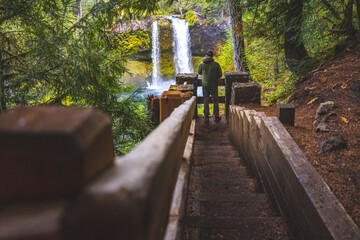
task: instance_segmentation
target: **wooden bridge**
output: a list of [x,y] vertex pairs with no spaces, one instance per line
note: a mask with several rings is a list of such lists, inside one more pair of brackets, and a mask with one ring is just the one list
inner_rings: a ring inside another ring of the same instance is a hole
[[64,239],[89,240],[134,239],[138,240],[217,239],[360,239],[359,230],[337,199],[309,162],[278,119],[234,105],[229,106],[229,117],[218,123],[211,122],[207,125],[201,118],[197,121],[193,118],[196,106],[196,97],[192,97],[173,111],[154,131],[131,152],[125,156],[114,159],[111,132],[111,124],[108,118],[95,110],[54,107],[44,107],[12,110],[0,117],[0,197],[1,201],[0,216],[0,239]]

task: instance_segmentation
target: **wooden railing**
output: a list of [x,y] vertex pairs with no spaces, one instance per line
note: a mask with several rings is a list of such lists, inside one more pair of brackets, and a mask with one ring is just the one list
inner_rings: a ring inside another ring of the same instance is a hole
[[297,145],[281,123],[276,117],[266,117],[264,113],[245,109],[239,106],[230,105],[229,124],[230,139],[239,151],[245,162],[262,185],[263,189],[271,196],[274,204],[278,209],[280,213],[292,222],[296,224],[298,231],[297,235],[299,239],[360,239],[360,231],[343,207]]
[[[70,192],[59,195],[43,196],[38,195],[23,202],[19,199],[3,203],[0,215],[0,239],[65,239],[69,240],[90,239],[121,239],[154,240],[163,239],[167,225],[171,201],[180,166],[183,162],[184,150],[189,136],[189,132],[196,106],[196,98],[192,97],[173,111],[171,115],[162,123],[130,153],[122,157],[115,159],[114,163],[106,168],[98,167],[102,171],[89,179],[85,186],[74,192],[72,188]],[[79,144],[81,149],[78,154],[83,154],[85,158],[79,158],[80,162],[85,161],[92,165],[96,162],[103,162],[100,148],[104,145],[100,141],[76,142],[84,137],[92,140],[93,125],[76,130],[83,122],[96,124],[97,119],[87,112],[84,114],[76,115],[77,109],[72,109],[72,114],[62,118],[72,122],[75,131],[65,125],[63,129],[59,126],[52,127],[55,134],[63,132],[65,137],[61,136],[59,141],[53,142],[65,145],[68,137],[73,144]],[[21,114],[20,119],[14,119],[15,115],[9,115],[4,121],[16,121],[11,125],[22,124],[19,130],[15,129],[15,135],[22,131],[29,131],[29,127],[23,128],[27,120],[33,120]],[[45,129],[46,133],[38,133],[40,139],[46,143],[46,136],[52,133]],[[51,159],[47,159],[47,163],[42,162],[39,171],[46,169],[45,164],[52,164]],[[0,141],[2,134],[8,134],[9,130],[0,128]],[[77,173],[80,177],[83,173],[81,162]],[[106,120],[104,125],[107,133],[110,121]],[[97,126],[97,136],[105,136]],[[43,178],[38,184],[42,186],[47,179]],[[47,146],[56,138],[49,138]],[[88,154],[94,154],[97,159],[93,162],[93,156]],[[54,179],[50,174],[44,174],[49,178]],[[12,172],[14,174],[22,174],[20,168],[18,173]],[[35,129],[39,125],[33,124]],[[56,122],[57,116],[53,116]],[[44,149],[47,153],[50,149]],[[62,157],[68,157],[64,153]],[[92,142],[98,144],[93,146]],[[63,166],[60,162],[58,166]],[[77,119],[78,115],[81,120]],[[71,137],[74,132],[75,136]],[[111,139],[111,135],[107,139]]]

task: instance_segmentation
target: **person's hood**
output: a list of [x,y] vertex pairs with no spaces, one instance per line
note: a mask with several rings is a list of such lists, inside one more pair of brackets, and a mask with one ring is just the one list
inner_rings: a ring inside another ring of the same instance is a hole
[[214,59],[211,57],[204,57],[203,59],[203,63],[206,63],[204,64],[214,62]]

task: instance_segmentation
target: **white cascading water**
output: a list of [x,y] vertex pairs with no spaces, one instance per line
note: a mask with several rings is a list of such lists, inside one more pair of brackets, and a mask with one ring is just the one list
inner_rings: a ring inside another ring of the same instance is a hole
[[160,65],[159,67],[160,59],[160,49],[159,34],[159,30],[158,21],[154,21],[152,25],[152,56],[151,54],[153,66],[152,73],[152,81],[149,85],[148,87],[151,88],[159,88],[160,83],[161,79],[160,74]]
[[192,54],[190,49],[191,43],[190,33],[189,32],[188,21],[184,19],[180,19],[176,17],[171,17],[173,28],[173,41],[174,57],[174,61],[176,68],[176,74],[181,73],[193,73],[193,68],[192,64],[191,59]]

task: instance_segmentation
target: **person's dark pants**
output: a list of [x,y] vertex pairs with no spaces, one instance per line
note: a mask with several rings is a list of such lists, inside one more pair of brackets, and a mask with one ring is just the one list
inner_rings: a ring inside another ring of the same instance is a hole
[[219,117],[219,102],[218,91],[218,87],[204,87],[203,85],[204,106],[204,114],[207,119],[209,116],[209,99],[210,95],[211,95],[213,99],[214,109],[214,115],[215,117]]

